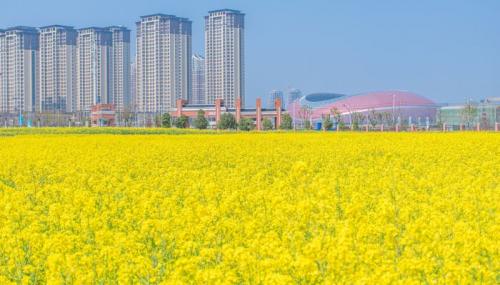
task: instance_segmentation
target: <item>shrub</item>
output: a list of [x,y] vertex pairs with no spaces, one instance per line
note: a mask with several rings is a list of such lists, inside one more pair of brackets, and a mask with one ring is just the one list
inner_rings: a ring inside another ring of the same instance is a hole
[[237,123],[235,118],[233,114],[229,113],[223,113],[218,124],[218,128],[221,129],[225,130],[230,129],[234,130],[237,129]]
[[323,128],[326,132],[326,130],[330,130],[333,126],[333,122],[332,121],[329,114],[328,114],[324,116],[322,124],[323,126]]
[[169,113],[165,113],[164,115],[163,113],[162,120],[161,124],[163,128],[170,128],[172,126],[171,121],[171,117]]
[[197,114],[197,118],[193,121],[193,126],[197,129],[207,129],[209,123],[205,116],[205,112],[204,111],[200,109]]
[[291,114],[284,114],[282,117],[281,125],[279,127],[284,130],[291,130],[293,127],[293,121],[291,116],[289,115]]
[[266,118],[265,118],[262,123],[263,129],[263,130],[268,131],[273,129],[273,124],[270,119]]
[[238,126],[240,130],[245,131],[249,131],[253,129],[254,129],[255,126],[253,120],[249,118],[242,118]]
[[175,120],[175,126],[178,128],[188,128],[189,126],[189,118],[185,115],[181,115],[180,117]]

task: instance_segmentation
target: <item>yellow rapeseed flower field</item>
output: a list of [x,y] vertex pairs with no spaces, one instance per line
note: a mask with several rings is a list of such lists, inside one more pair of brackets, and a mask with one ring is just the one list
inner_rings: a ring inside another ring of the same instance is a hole
[[418,134],[402,133],[373,134],[355,133],[313,133],[141,135],[69,134],[27,134],[0,138],[0,284],[316,284],[467,284],[471,283],[498,284],[500,280],[500,218],[500,135],[493,133]]

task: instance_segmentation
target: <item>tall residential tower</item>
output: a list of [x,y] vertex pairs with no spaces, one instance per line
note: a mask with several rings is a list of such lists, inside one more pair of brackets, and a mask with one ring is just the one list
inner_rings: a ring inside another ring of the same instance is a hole
[[62,112],[74,112],[76,95],[76,42],[77,32],[73,27],[54,25],[40,28],[40,75],[38,84],[40,89],[40,107],[38,111],[45,112],[55,111]]
[[39,63],[38,59],[39,53],[39,33],[36,28],[28,27],[14,27],[0,32],[0,112],[16,113],[23,112],[34,112],[37,106],[38,90],[37,82],[39,69]]
[[205,17],[205,50],[206,54],[205,58],[206,62],[206,103],[213,104],[216,99],[223,99],[226,107],[234,108],[236,99],[240,98],[243,105],[245,100],[244,47],[244,15],[240,11],[224,9],[222,10],[210,11],[208,16]]
[[203,56],[197,55],[193,55],[192,62],[192,99],[189,103],[196,104],[205,104],[205,60]]
[[90,111],[92,105],[103,103],[110,103],[113,88],[111,83],[112,79],[112,33],[109,29],[92,27],[78,30],[77,45],[77,84],[76,111],[82,112],[86,112]]
[[170,15],[157,14],[140,17],[141,19],[137,24],[137,47],[136,70],[136,106],[139,112],[155,113],[159,112],[163,113],[175,107],[176,99],[190,100],[191,94],[191,55],[192,43],[191,20]]
[[113,103],[117,111],[123,111],[129,108],[131,103],[131,85],[130,78],[131,74],[130,57],[130,30],[124,27],[113,26],[108,28],[112,33],[112,72],[111,83],[112,87],[110,101],[109,103]]
[[137,88],[136,79],[137,79],[136,74],[136,61],[135,59],[129,64],[130,66],[130,79],[129,77],[130,83],[130,110],[135,110],[136,98],[136,92]]
[[5,78],[3,77],[7,75],[7,69],[6,60],[7,62],[6,53],[6,47],[5,43],[6,41],[5,34],[5,30],[1,29],[0,30],[0,112],[6,112],[7,110],[7,104],[6,99],[7,101],[6,92],[7,82]]

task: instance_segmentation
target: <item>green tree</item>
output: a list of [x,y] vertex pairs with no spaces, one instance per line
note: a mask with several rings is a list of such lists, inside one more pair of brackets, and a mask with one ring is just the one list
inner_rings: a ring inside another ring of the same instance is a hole
[[189,126],[189,119],[186,115],[182,115],[175,120],[175,124],[176,128],[188,128]]
[[169,113],[165,113],[164,115],[163,113],[162,120],[162,127],[165,128],[171,128],[172,124],[172,120],[170,115]]
[[290,114],[287,113],[282,116],[282,118],[280,128],[280,129],[287,130],[291,130],[293,127],[293,122],[292,118]]
[[340,131],[341,130],[346,128],[346,123],[342,120],[338,123],[337,127]]
[[223,113],[221,116],[220,120],[217,127],[220,129],[224,129],[225,130],[230,129],[234,130],[237,129],[237,123],[234,115],[230,113]]
[[205,116],[205,112],[204,111],[200,109],[197,114],[197,116],[195,120],[193,122],[193,126],[197,129],[201,129],[199,130],[206,129],[208,128],[209,123]]
[[266,118],[265,117],[262,123],[263,127],[263,130],[268,131],[273,129],[273,124],[270,119]]
[[253,129],[254,128],[254,124],[252,119],[248,118],[241,118],[241,119],[238,125],[239,129],[243,131],[249,131]]
[[323,116],[323,120],[322,122],[323,128],[326,132],[326,130],[330,130],[333,126],[333,123],[331,119],[330,114],[327,114]]

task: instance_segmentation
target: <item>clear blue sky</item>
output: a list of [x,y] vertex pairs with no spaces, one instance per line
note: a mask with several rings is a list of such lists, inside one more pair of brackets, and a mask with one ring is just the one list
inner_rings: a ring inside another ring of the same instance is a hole
[[238,9],[246,13],[246,61],[247,103],[252,104],[257,96],[265,97],[271,89],[301,88],[305,93],[328,91],[349,94],[378,90],[397,89],[413,91],[431,98],[439,102],[463,102],[468,98],[477,99],[500,95],[500,0],[424,0],[412,1],[390,0],[300,0],[98,0],[72,1],[68,0],[20,0],[16,1],[3,1],[0,13],[0,27],[20,25],[40,26],[52,24],[63,24],[77,27],[92,26],[123,25],[134,29],[139,16],[154,13],[166,13],[190,18],[193,22],[193,52],[203,53],[203,18],[209,10],[223,8]]

